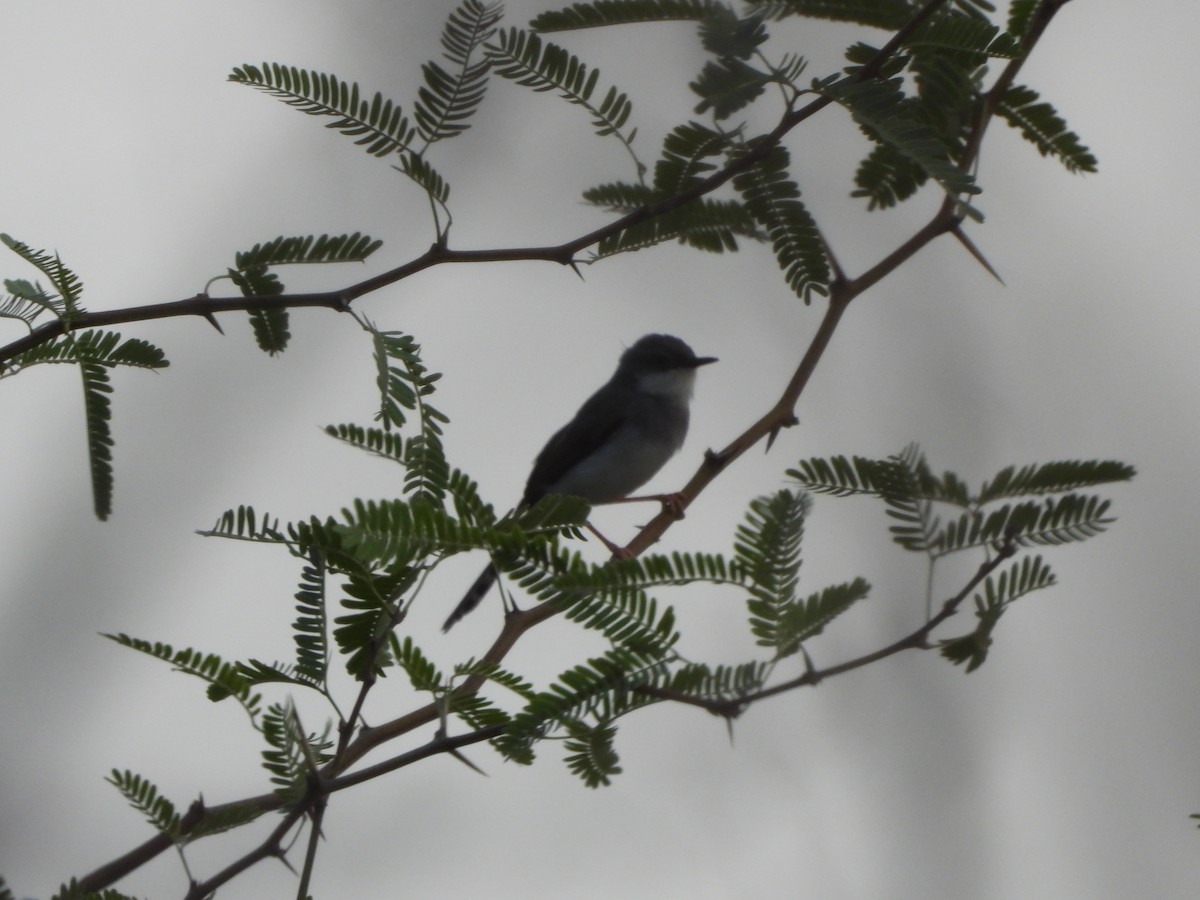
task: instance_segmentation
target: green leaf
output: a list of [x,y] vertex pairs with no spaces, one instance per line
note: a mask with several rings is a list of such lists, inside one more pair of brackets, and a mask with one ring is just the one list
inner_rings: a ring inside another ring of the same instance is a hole
[[1038,101],[1040,96],[1034,91],[1024,86],[1014,85],[1005,94],[996,112],[1012,126],[1020,131],[1023,137],[1034,145],[1042,156],[1055,156],[1070,173],[1093,172],[1097,171],[1098,161],[1054,109],[1050,104]]
[[288,310],[281,308],[263,308],[249,310],[249,318],[257,345],[263,351],[273,356],[283,352],[286,348],[290,337],[289,325],[290,319]]
[[575,3],[565,9],[543,12],[530,21],[531,29],[541,32],[559,31],[642,22],[669,21],[701,21],[710,16],[714,10],[727,8],[725,4],[712,0],[598,0],[588,3]]
[[204,654],[188,647],[175,651],[171,645],[160,642],[150,642],[120,633],[102,635],[121,645],[144,653],[171,665],[174,670],[199,678],[208,684],[207,694],[210,700],[216,702],[229,697],[236,699],[253,721],[259,712],[260,696],[250,691],[250,686],[239,672],[237,665],[225,662],[216,654]]
[[821,633],[825,626],[855,603],[867,596],[870,586],[863,578],[856,578],[851,582],[830,586],[810,595],[802,601],[789,604],[781,611],[777,628],[773,632],[762,635],[758,643],[776,648],[777,659],[798,651],[802,642]]
[[424,190],[431,199],[444,207],[448,201],[450,188],[441,175],[424,158],[408,151],[401,154],[401,165],[392,167],[407,177]]
[[565,748],[568,754],[564,760],[572,773],[580,777],[590,789],[610,785],[612,777],[622,772],[613,741],[616,734],[616,726],[608,722],[592,727],[577,725],[567,727],[569,736],[565,742]]
[[892,207],[914,195],[927,181],[928,175],[921,166],[892,146],[880,144],[875,146],[860,164],[855,176],[856,189],[851,192],[852,197],[867,198],[869,210]]
[[334,637],[345,660],[347,672],[359,681],[382,675],[394,662],[388,643],[389,636],[406,616],[399,603],[402,595],[411,588],[421,571],[401,563],[381,572],[352,574],[343,588],[346,594],[341,603],[345,612],[335,619]]
[[746,60],[752,57],[760,46],[769,38],[761,16],[755,15],[740,17],[727,6],[715,5],[707,16],[701,21],[699,30],[702,46],[710,53],[720,58]]
[[974,547],[991,546],[1010,539],[1020,546],[1041,545],[1055,545],[1086,540],[1103,532],[1115,520],[1106,515],[1112,502],[1093,495],[1071,494],[1036,502],[1008,504],[991,511],[973,510],[948,523],[930,540],[930,548],[938,556]]
[[376,92],[370,101],[361,98],[358,84],[347,83],[334,75],[266,62],[261,67],[246,65],[233,69],[227,80],[260,90],[309,115],[334,118],[328,127],[354,139],[354,143],[377,158],[408,148],[418,133],[404,116],[400,106]]
[[[719,253],[738,250],[737,237],[758,241],[766,241],[767,235],[760,230],[745,205],[737,201],[701,199],[686,204],[671,211],[640,222],[602,240],[596,247],[595,258],[604,258],[620,253],[640,250],[671,240],[703,251]],[[586,201],[617,211],[631,211],[645,204],[639,204],[622,210],[620,205],[639,196],[654,198],[645,188],[636,193],[627,191],[632,185],[610,184],[587,190],[584,195]]]
[[260,515],[250,506],[242,505],[233,510],[226,510],[218,519],[212,528],[206,531],[198,531],[200,535],[266,543],[284,543],[286,539],[280,529],[278,518],[268,514]]
[[774,666],[774,662],[757,661],[733,666],[721,665],[713,668],[701,663],[688,663],[676,671],[668,682],[669,689],[707,700],[721,702],[735,701],[761,689],[764,685]]
[[906,24],[913,16],[918,8],[906,0],[749,0],[748,7],[767,18],[778,19],[790,16],[799,16],[847,22],[894,31]]
[[696,122],[689,122],[673,129],[664,140],[662,155],[655,167],[654,178],[654,188],[658,195],[665,197],[673,196],[693,187],[701,180],[704,175],[717,169],[717,163],[706,161],[722,156],[730,145],[730,137]]
[[[63,264],[57,253],[52,255],[46,251],[36,249],[6,234],[0,234],[0,241],[12,251],[43,273],[57,293],[61,305],[57,310],[62,316],[70,316],[84,311],[80,303],[83,287],[83,283],[73,271]],[[46,307],[55,312],[56,303],[47,298]],[[10,283],[6,282],[6,288],[14,293],[18,293]],[[26,299],[35,299],[31,295],[25,294]]]
[[14,357],[8,366],[14,371],[36,364],[49,363],[63,364],[86,363],[106,368],[121,366],[154,369],[167,367],[169,363],[161,349],[141,339],[128,339],[122,342],[118,333],[93,329],[87,331],[69,333]]
[[946,11],[933,17],[911,34],[905,42],[906,47],[920,49],[933,48],[942,51],[953,51],[981,57],[1017,58],[1023,54],[1018,44],[1011,35],[1000,31],[999,27],[980,17]]
[[240,272],[251,271],[263,267],[287,264],[317,264],[365,261],[370,256],[381,246],[382,242],[359,232],[350,234],[328,235],[279,236],[265,243],[256,244],[249,250],[235,253],[235,268]]
[[915,117],[912,103],[907,102],[901,90],[901,81],[898,77],[887,80],[861,80],[853,76],[832,76],[822,81],[814,81],[813,89],[845,106],[866,136],[876,142],[891,146],[918,165],[931,177],[938,181],[946,192],[953,196],[978,194],[980,190],[969,173],[963,172],[951,159],[949,149],[933,128]]
[[977,592],[973,597],[979,624],[974,631],[957,638],[939,641],[940,653],[955,664],[967,663],[966,672],[974,671],[985,661],[992,642],[991,635],[1001,615],[1007,606],[1026,594],[1051,586],[1056,582],[1054,574],[1039,556],[1021,558],[1020,562],[1015,562],[998,575],[990,575],[985,579],[982,592]]
[[298,801],[307,793],[309,776],[315,769],[332,759],[333,742],[329,737],[329,726],[322,735],[304,731],[293,704],[289,701],[286,705],[273,703],[262,717],[261,732],[269,747],[262,752],[263,766],[271,776],[271,782],[276,785],[275,792],[288,800],[289,805]]
[[113,485],[112,448],[114,444],[109,425],[111,417],[111,404],[108,396],[112,391],[106,368],[98,363],[82,361],[79,366],[83,388],[92,488],[95,514],[101,520],[106,520],[112,511]]
[[635,133],[626,135],[621,132],[633,108],[626,95],[611,86],[598,104],[592,101],[600,73],[588,68],[583,62],[563,48],[551,43],[545,43],[535,34],[515,28],[500,32],[498,43],[488,45],[489,56],[498,74],[537,92],[556,91],[564,100],[588,110],[597,136],[616,135],[626,146],[632,142]]
[[798,468],[787,470],[786,474],[809,491],[837,496],[847,496],[865,494],[878,496],[898,490],[900,474],[894,463],[888,460],[876,460],[857,456],[850,458],[840,455],[827,458],[817,457],[800,461]]
[[419,132],[426,145],[457,136],[468,128],[467,120],[475,113],[485,95],[489,63],[487,59],[474,62],[473,57],[483,44],[494,36],[497,24],[502,16],[502,4],[465,0],[449,16],[443,31],[441,44],[454,71],[448,72],[433,60],[421,66],[426,84],[419,89],[419,98],[414,107],[414,117]]
[[411,636],[406,636],[399,647],[396,657],[397,662],[407,674],[414,689],[419,692],[429,692],[440,693],[446,689],[445,679],[436,667],[413,642]]
[[309,554],[308,563],[303,567],[299,589],[295,595],[297,617],[293,623],[293,637],[296,649],[296,674],[313,685],[323,685],[327,679],[329,660],[326,579],[326,568],[319,552],[312,550]]
[[771,74],[760,70],[737,58],[723,58],[719,60],[706,62],[698,77],[688,85],[702,100],[694,108],[695,114],[702,114],[711,109],[713,118],[719,121],[746,107],[764,92],[767,84],[774,80]]
[[787,174],[790,157],[785,147],[775,145],[761,162],[734,177],[733,186],[742,195],[749,213],[766,231],[770,237],[775,255],[789,287],[808,304],[813,294],[825,297],[830,277],[829,266],[821,239],[814,220],[799,199],[800,190]]
[[633,689],[639,685],[660,682],[666,677],[666,665],[657,658],[646,659],[626,650],[611,649],[608,653],[565,671],[549,689],[534,696],[514,718],[506,732],[492,742],[494,747],[508,759],[525,765],[533,762],[533,745],[559,728],[569,725],[574,728],[587,717],[598,723],[606,723],[619,716],[657,701],[648,695]]
[[43,312],[47,310],[54,311],[56,315],[61,315],[63,308],[59,299],[47,293],[41,288],[21,279],[8,279],[3,282],[11,294],[0,302],[0,317],[16,319],[21,321],[32,331],[32,322]]
[[1058,461],[1040,464],[1031,464],[1020,467],[1009,466],[997,473],[990,482],[985,482],[980,491],[978,503],[985,503],[1004,498],[1029,495],[1070,491],[1085,487],[1131,480],[1137,472],[1133,467],[1119,461],[1107,460],[1091,460],[1087,461]]
[[794,604],[801,560],[800,552],[805,520],[811,509],[811,501],[804,493],[783,489],[770,496],[758,497],[751,501],[745,523],[737,528],[734,550],[738,564],[749,579],[749,605],[751,630],[760,638],[760,644],[774,639],[783,611]]
[[175,840],[179,838],[181,818],[174,804],[161,795],[157,787],[147,779],[128,770],[123,772],[113,768],[106,780],[117,788],[133,808],[142,814],[157,831]]
[[1019,40],[1025,36],[1037,13],[1042,4],[1042,0],[1012,0],[1010,7],[1006,31]]

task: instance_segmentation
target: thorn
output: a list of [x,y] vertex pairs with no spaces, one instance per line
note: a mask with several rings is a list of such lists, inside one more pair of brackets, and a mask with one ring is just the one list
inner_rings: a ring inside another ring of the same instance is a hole
[[784,428],[793,427],[799,425],[800,421],[795,415],[782,420],[773,427],[769,433],[766,447],[764,452],[769,452],[775,440]]
[[469,768],[481,775],[487,778],[487,773],[467,759],[461,752],[456,749],[447,750],[447,753]]
[[221,334],[224,335],[223,329],[211,311],[206,311],[200,314]]
[[707,448],[704,453],[705,463],[717,467],[724,467],[727,462],[726,454],[722,452]]
[[622,560],[628,560],[633,558],[633,554],[624,547],[618,545],[608,539],[589,522],[585,522],[585,526],[595,537],[601,541],[615,559]]
[[992,265],[987,260],[981,252],[965,234],[962,230],[960,226],[956,225],[952,230],[952,233],[968,251],[1000,284],[1004,285],[1004,281]]
[[806,674],[810,680],[809,682],[812,686],[816,686],[821,679],[821,675],[814,665],[810,655],[805,647],[801,643],[800,650],[804,659]]
[[576,260],[572,259],[567,263],[569,266],[580,279],[581,281],[585,280]]

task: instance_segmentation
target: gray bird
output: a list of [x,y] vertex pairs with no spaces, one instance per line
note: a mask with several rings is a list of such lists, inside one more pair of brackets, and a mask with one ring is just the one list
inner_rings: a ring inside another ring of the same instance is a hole
[[[536,459],[519,507],[529,507],[548,494],[580,496],[594,505],[622,500],[651,479],[683,444],[688,429],[689,409],[697,368],[717,361],[715,357],[698,357],[685,342],[671,335],[653,334],[644,336],[623,352],[613,377],[584,403],[571,421],[551,437]],[[443,625],[444,632],[477,606],[499,576],[495,566],[487,566]]]

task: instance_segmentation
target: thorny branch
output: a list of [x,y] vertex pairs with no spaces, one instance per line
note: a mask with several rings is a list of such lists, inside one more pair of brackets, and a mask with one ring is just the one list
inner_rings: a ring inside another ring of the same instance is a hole
[[[0,349],[0,367],[20,353],[60,336],[64,331],[187,315],[210,318],[217,312],[259,309],[321,307],[346,312],[354,300],[440,264],[543,260],[570,266],[580,252],[608,237],[679,208],[710,193],[762,160],[791,130],[834,101],[821,97],[786,113],[772,131],[751,150],[682,193],[628,214],[598,229],[561,244],[542,247],[455,251],[442,240],[408,263],[336,291],[265,296],[215,298],[202,295],[174,302],[79,314],[69,322],[52,321]],[[834,276],[825,313],[807,349],[776,403],[723,449],[709,452],[682,491],[684,509],[728,466],[752,447],[796,423],[797,403],[851,301],[886,277],[940,235],[957,232],[962,221],[954,198],[947,196],[935,215],[913,235],[856,278],[847,278],[830,251]],[[441,732],[419,747],[350,774],[348,770],[375,748],[440,719],[441,703],[428,703],[380,726],[363,726],[351,740],[353,721],[346,722],[335,758],[312,776],[315,787],[304,806],[290,810],[265,841],[207,881],[193,885],[187,899],[204,897],[261,859],[283,855],[282,839],[296,823],[322,807],[328,795],[434,756],[497,737],[500,726],[451,737]],[[906,649],[927,647],[930,633],[956,612],[962,602],[1015,549],[1010,542],[924,625],[898,641],[866,655],[821,669],[811,667],[800,677],[722,704],[648,691],[664,699],[699,705],[721,715],[736,716],[751,704],[869,664]],[[966,172],[974,165],[984,134],[1003,95],[1056,12],[1070,0],[1046,0],[1024,40],[1024,56],[1010,61],[984,99],[979,120],[969,134],[960,167]],[[173,845],[170,837],[161,834],[79,880],[79,888],[93,892],[109,886]],[[507,615],[502,630],[480,661],[480,668],[501,662],[525,633],[559,612],[549,603]],[[183,819],[184,836],[211,816],[232,810],[276,811],[285,803],[277,794],[267,794],[208,808],[197,802]],[[948,0],[929,0],[861,71],[861,78],[874,77],[910,33]],[[626,549],[636,556],[654,544],[678,517],[665,509],[639,531]],[[480,690],[487,679],[476,674],[465,679],[452,696],[468,696]]]

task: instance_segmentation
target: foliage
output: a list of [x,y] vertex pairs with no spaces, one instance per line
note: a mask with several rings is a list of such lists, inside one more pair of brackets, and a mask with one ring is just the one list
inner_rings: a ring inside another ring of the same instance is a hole
[[[794,484],[750,501],[728,553],[675,552],[593,564],[573,548],[590,510],[579,498],[553,497],[500,516],[470,475],[452,465],[443,437],[450,420],[432,402],[440,375],[428,367],[415,335],[378,326],[348,304],[367,289],[360,285],[328,304],[351,315],[371,343],[378,403],[373,425],[329,425],[328,436],[400,467],[401,497],[353,498],[338,514],[310,514],[287,522],[243,504],[222,513],[204,535],[278,548],[295,560],[297,588],[290,598],[291,657],[233,659],[118,633],[105,636],[200,681],[210,701],[234,700],[262,741],[261,759],[274,803],[232,803],[185,830],[179,809],[143,776],[114,768],[108,779],[155,830],[178,845],[249,822],[268,808],[314,819],[380,730],[403,734],[437,721],[429,743],[391,761],[395,767],[485,741],[505,760],[528,766],[546,746],[562,746],[566,768],[592,789],[609,784],[624,768],[616,746],[622,718],[665,702],[694,704],[730,722],[754,702],[821,680],[808,648],[871,592],[866,579],[849,572],[831,584],[801,585],[802,547],[817,496],[871,498],[883,510],[894,543],[927,558],[931,577],[925,618],[895,645],[830,668],[834,675],[906,648],[938,647],[944,659],[970,673],[987,660],[1001,616],[1019,599],[1056,583],[1042,551],[1102,534],[1112,523],[1111,501],[1094,489],[1133,478],[1132,466],[1102,459],[1007,466],[974,489],[956,473],[935,474],[917,444],[884,458],[838,455],[801,460],[787,472]],[[978,138],[993,112],[1072,172],[1094,172],[1097,162],[1052,107],[1031,89],[995,79],[988,65],[1020,67],[1043,7],[1017,0],[1002,28],[985,0],[944,2],[923,19],[908,0],[760,0],[737,7],[719,0],[598,0],[540,14],[527,27],[503,27],[500,3],[462,0],[442,27],[441,58],[424,62],[414,98],[401,102],[330,73],[276,63],[236,66],[228,79],[276,98],[383,160],[417,187],[432,211],[434,242],[428,254],[388,274],[394,280],[438,262],[467,261],[449,249],[451,182],[433,163],[441,144],[464,135],[487,95],[492,76],[584,109],[595,135],[621,143],[633,170],[583,190],[583,199],[608,217],[609,225],[551,255],[499,250],[493,258],[593,262],[671,241],[709,253],[732,252],[744,241],[769,245],[784,285],[806,304],[825,296],[842,305],[854,296],[801,190],[806,178],[783,139],[822,110],[843,110],[866,139],[850,192],[871,210],[901,205],[930,187],[946,211],[941,234],[982,218],[976,207]],[[0,313],[29,333],[19,350],[0,357],[5,377],[37,364],[77,364],[82,377],[95,510],[104,519],[112,510],[111,369],[166,367],[163,351],[144,341],[89,326],[80,280],[57,256],[4,235],[0,240],[47,282],[7,279]],[[696,103],[682,120],[669,124],[655,160],[639,157],[633,100],[581,57],[542,35],[650,22],[681,22],[696,32],[703,62],[688,82]],[[436,576],[444,560],[473,550],[488,556],[508,591],[530,598],[537,606],[505,614],[505,632],[485,657],[444,665],[408,624],[418,603],[445,600]],[[242,295],[216,311],[246,311],[259,348],[273,356],[286,350],[294,301],[279,278],[280,266],[368,261],[382,242],[359,233],[280,236],[240,252],[224,274]],[[670,597],[702,586],[740,605],[756,651],[738,662],[694,659]],[[894,31],[886,51],[859,40],[846,49],[844,69],[800,82],[807,63],[798,52],[772,50],[770,23],[796,15]],[[554,614],[591,633],[601,648],[543,684],[499,662],[523,630]],[[407,717],[368,729],[363,705],[382,679],[399,669],[387,689],[417,704]],[[964,552],[979,560],[979,573],[933,609],[936,562]],[[970,599],[976,627],[956,637],[930,637]],[[326,719],[303,723],[297,696],[325,703]],[[217,324],[205,292],[186,311]],[[85,895],[72,883],[61,896]]]

